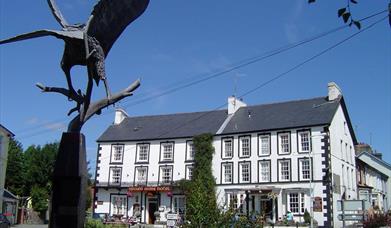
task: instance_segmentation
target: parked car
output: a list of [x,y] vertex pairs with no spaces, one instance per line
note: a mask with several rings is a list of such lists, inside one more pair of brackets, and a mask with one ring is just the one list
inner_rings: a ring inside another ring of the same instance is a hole
[[1,214],[0,215],[0,228],[10,228],[11,225],[10,222],[5,215]]

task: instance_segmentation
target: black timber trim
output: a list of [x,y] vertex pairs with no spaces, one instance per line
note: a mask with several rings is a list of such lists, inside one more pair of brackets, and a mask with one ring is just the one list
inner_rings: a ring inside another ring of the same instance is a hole
[[[230,137],[222,137],[221,140],[221,159],[224,160],[231,160],[234,156],[234,137],[232,136],[228,136]],[[224,141],[227,139],[231,139],[232,145],[232,156],[230,157],[224,157],[225,150],[224,143]]]
[[[251,161],[249,160],[242,160],[244,161],[239,161],[238,164],[238,183],[242,183],[242,184],[246,183],[247,184],[251,184],[252,182]],[[241,171],[241,165],[244,164],[249,164],[249,182],[242,182],[241,179],[241,174],[240,169]]]
[[[271,134],[270,132],[268,133],[261,133],[257,134],[257,141],[258,157],[267,157],[271,155],[272,146],[271,143]],[[262,150],[260,142],[260,137],[262,136],[268,136],[269,138],[269,153],[267,154],[260,154],[261,150]]]
[[[252,153],[251,142],[252,144],[252,139],[251,135],[239,135],[238,138],[238,157],[241,158],[250,158]],[[249,152],[250,154],[246,156],[241,156],[242,152],[241,151],[242,147],[241,144],[242,146],[241,139],[243,138],[249,138]]]
[[[137,143],[136,146],[135,160],[135,164],[149,164],[150,152],[150,144],[152,143],[146,142],[142,143]],[[147,161],[139,161],[138,159],[139,147],[142,145],[148,145],[148,148]]]
[[194,162],[194,156],[193,159],[188,159],[188,153],[189,151],[188,150],[190,142],[192,145],[193,143],[193,150],[195,149],[194,147],[193,140],[186,140],[185,156],[185,162]]
[[[296,184],[305,183],[309,183],[309,181],[289,181],[291,182],[285,181],[280,182],[278,181],[271,181],[273,182],[265,183],[267,182],[253,183],[235,183],[234,185],[242,186],[251,185],[253,186],[254,184],[259,185],[271,186],[269,185],[271,184]],[[226,184],[216,184],[216,186],[232,186],[231,182]],[[323,183],[323,180],[315,180],[311,182],[314,183]]]
[[97,206],[97,193],[98,189],[96,187],[96,183],[99,183],[98,178],[99,177],[98,172],[99,168],[100,160],[101,155],[100,152],[102,148],[100,144],[98,144],[97,149],[96,162],[95,177],[94,188],[93,205],[93,215],[95,212],[95,210]]
[[[292,159],[290,158],[284,158],[280,159],[277,159],[277,181],[283,183],[288,183],[292,182]],[[280,181],[280,162],[283,161],[289,161],[289,170],[290,168],[289,173],[290,171],[289,176],[289,180],[285,181]]]
[[[257,173],[257,178],[258,176],[257,181],[259,183],[271,183],[272,175],[271,160],[272,159],[261,159],[263,160],[258,160]],[[260,163],[262,162],[268,162],[269,164],[269,181],[265,182],[261,182],[260,179]]]
[[[323,211],[324,222],[324,226],[327,227],[333,227],[333,210],[332,206],[333,202],[333,198],[331,186],[331,181],[330,176],[326,176],[326,177],[323,181],[323,185],[325,188],[325,190],[323,190],[323,194],[327,196],[323,198],[324,203],[325,202],[326,202],[324,206],[325,211]],[[331,168],[331,155],[329,137],[329,129],[328,127],[324,127],[323,131],[320,133],[325,134],[321,140],[323,144],[320,149],[324,151],[321,155],[325,162],[324,166],[322,170],[326,170]]]
[[[277,154],[280,155],[290,155],[292,152],[292,146],[291,131],[279,131],[281,132],[277,132]],[[288,134],[289,136],[289,153],[280,153],[280,135],[282,134]]]
[[136,176],[138,172],[137,171],[138,168],[146,168],[146,177],[145,186],[148,182],[148,176],[149,166],[137,165],[139,166],[135,166],[134,168],[134,172],[133,185],[135,186],[138,181],[136,183]]
[[[111,144],[110,159],[110,164],[123,164],[123,161],[125,149],[125,144],[119,143],[113,143],[115,144]],[[113,154],[113,147],[115,146],[122,146],[122,149],[121,162],[115,162],[111,161],[113,160],[112,154],[113,156],[112,152]]]
[[[220,166],[220,184],[228,184],[230,185],[234,183],[234,164],[235,163],[231,162],[225,161],[227,162],[222,162]],[[231,182],[223,183],[223,166],[225,165],[231,165],[231,170],[232,174],[231,178]]]
[[[175,152],[175,141],[163,141],[165,142],[160,142],[159,160],[159,164],[168,163],[174,163],[175,157],[174,158]],[[163,161],[161,160],[162,156],[162,150],[163,144],[172,144],[172,158],[171,160]]]
[[[301,129],[296,131],[296,139],[297,149],[297,153],[302,154],[307,154],[311,152],[312,150],[312,133],[311,129]],[[302,132],[308,132],[309,134],[309,140],[308,138],[309,142],[309,151],[302,151],[300,150],[301,146],[300,147],[301,140],[299,138],[299,134]]]

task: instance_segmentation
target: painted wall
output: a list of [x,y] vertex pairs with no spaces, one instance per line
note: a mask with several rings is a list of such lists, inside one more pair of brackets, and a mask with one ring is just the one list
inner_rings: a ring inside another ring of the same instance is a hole
[[3,197],[5,181],[8,153],[8,149],[10,137],[9,132],[0,127],[0,214],[3,210]]

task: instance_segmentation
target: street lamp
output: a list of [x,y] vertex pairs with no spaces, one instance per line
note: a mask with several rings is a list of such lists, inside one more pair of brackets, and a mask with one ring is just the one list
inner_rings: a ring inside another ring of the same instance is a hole
[[310,177],[309,185],[310,191],[310,216],[311,214],[310,226],[311,228],[315,227],[313,225],[314,214],[313,205],[314,204],[313,200],[314,196],[313,195],[314,193],[312,185],[313,173],[312,156],[312,138],[325,136],[328,134],[324,133],[321,133],[323,134],[313,135],[309,137],[311,138],[310,143],[309,153]]

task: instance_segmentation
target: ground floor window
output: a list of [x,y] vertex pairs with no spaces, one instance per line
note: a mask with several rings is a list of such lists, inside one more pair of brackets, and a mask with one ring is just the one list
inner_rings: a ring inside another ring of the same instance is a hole
[[172,206],[174,214],[175,213],[184,214],[186,209],[185,204],[185,196],[174,196],[173,199],[173,206]]
[[305,210],[305,194],[301,192],[293,192],[287,194],[287,203],[288,209],[286,209],[294,214],[304,214]]
[[111,202],[111,207],[112,209],[111,214],[114,215],[124,215],[126,214],[127,206],[127,197],[124,195],[112,195]]

